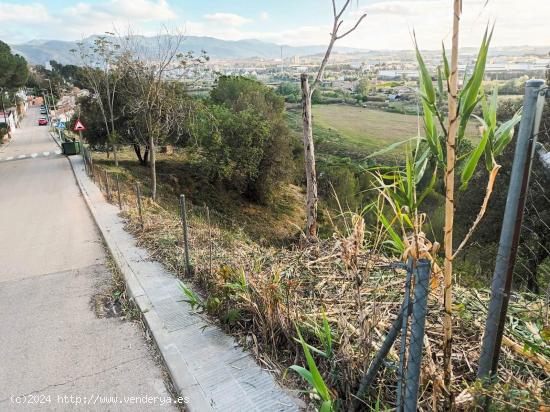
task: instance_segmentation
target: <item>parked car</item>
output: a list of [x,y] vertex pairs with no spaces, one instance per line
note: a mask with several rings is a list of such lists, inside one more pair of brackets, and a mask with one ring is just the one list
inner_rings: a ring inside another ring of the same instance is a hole
[[43,125],[47,125],[48,124],[48,120],[45,118],[39,118],[38,121],[38,125],[43,126]]
[[40,114],[47,114],[47,113],[46,109],[41,109],[40,112]]

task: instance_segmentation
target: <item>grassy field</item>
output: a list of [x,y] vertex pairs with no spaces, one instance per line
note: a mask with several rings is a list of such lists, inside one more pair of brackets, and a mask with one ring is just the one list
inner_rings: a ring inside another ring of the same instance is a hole
[[416,116],[400,114],[351,106],[337,105],[315,105],[313,109],[314,123],[325,129],[338,131],[344,140],[343,144],[350,144],[362,151],[376,150],[397,142],[402,141],[417,135],[418,121]]
[[[403,141],[417,136],[420,119],[420,133],[423,134],[423,119],[416,116],[370,109],[355,106],[332,104],[334,105],[313,105],[313,113],[314,135],[320,152],[329,153],[336,155],[354,157],[362,157],[384,148],[394,143]],[[289,112],[289,123],[294,130],[300,131],[301,125],[300,111],[292,108]],[[472,124],[467,132],[471,139],[476,139],[477,128]],[[406,148],[405,144],[394,151],[393,155],[401,155]]]

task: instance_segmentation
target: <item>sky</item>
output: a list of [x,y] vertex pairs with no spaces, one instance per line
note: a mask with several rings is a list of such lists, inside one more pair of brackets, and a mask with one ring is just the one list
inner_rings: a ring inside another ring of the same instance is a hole
[[[211,36],[227,40],[256,39],[291,45],[327,44],[332,23],[332,6],[330,0],[87,0],[77,1],[55,0],[28,0],[0,1],[0,39],[13,45],[36,39],[79,40],[92,34],[100,34],[110,31],[126,32],[130,26],[133,32],[144,35],[155,35],[164,29],[182,31],[189,35]],[[413,29],[422,49],[439,49],[442,41],[451,45],[452,0],[353,0],[348,13],[344,15],[343,31],[352,26],[360,14],[367,13],[367,17],[355,32],[339,41],[338,45],[368,49],[411,49]],[[550,0],[487,0],[463,0],[461,46],[478,46],[488,21],[496,24],[492,46],[550,46]],[[338,6],[346,0],[336,0]]]

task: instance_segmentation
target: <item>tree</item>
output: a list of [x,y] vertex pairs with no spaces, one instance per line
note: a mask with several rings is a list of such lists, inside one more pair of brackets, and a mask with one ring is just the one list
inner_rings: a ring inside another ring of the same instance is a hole
[[185,37],[181,33],[174,34],[156,35],[156,45],[150,49],[144,50],[137,44],[129,44],[127,55],[123,63],[131,80],[128,84],[130,88],[126,91],[133,100],[125,110],[134,120],[133,126],[148,139],[149,161],[151,177],[151,198],[156,201],[157,193],[157,185],[155,148],[160,144],[167,141],[173,135],[184,134],[182,129],[189,109],[188,101],[180,99],[182,90],[178,87],[187,67],[191,64],[202,64],[207,58],[203,52],[200,56],[196,57],[191,52],[185,53],[180,52]]
[[351,4],[351,0],[346,0],[341,8],[337,11],[336,0],[332,0],[333,18],[333,23],[330,41],[316,76],[311,86],[309,84],[309,79],[306,73],[301,74],[302,106],[303,138],[306,180],[306,188],[307,192],[306,205],[306,213],[307,217],[305,233],[306,237],[309,241],[315,241],[317,237],[317,207],[318,203],[317,182],[314,147],[313,136],[311,106],[312,104],[312,96],[323,78],[324,72],[333,48],[336,41],[345,37],[351,33],[356,29],[366,16],[366,14],[361,15],[350,29],[341,34],[339,32],[343,23],[343,16],[345,12]]
[[26,60],[21,56],[17,54],[12,54],[10,46],[0,40],[0,87],[7,89],[12,89],[24,86],[29,75],[28,66]]
[[[445,216],[444,235],[445,261],[443,279],[444,286],[443,295],[444,310],[443,339],[443,365],[445,393],[445,410],[452,410],[454,406],[452,383],[452,284],[453,261],[470,239],[485,213],[494,188],[495,180],[501,167],[496,161],[496,157],[502,154],[512,138],[514,126],[520,121],[518,113],[500,126],[497,121],[498,97],[496,88],[489,99],[484,93],[482,85],[489,46],[493,32],[486,29],[472,74],[459,93],[458,86],[458,47],[459,25],[462,4],[460,0],[454,1],[452,54],[450,66],[443,46],[443,73],[438,69],[438,87],[435,87],[416,44],[416,53],[420,68],[420,88],[422,99],[428,153],[421,154],[419,164],[413,167],[422,169],[429,158],[444,170],[445,196]],[[455,205],[455,169],[460,171],[461,189],[466,189],[482,157],[489,175],[484,197],[479,210],[464,238],[457,248],[453,248],[453,240]],[[481,138],[471,152],[457,160],[456,156],[457,148],[461,148],[467,127],[479,102],[481,104],[482,119],[479,115]],[[448,119],[445,125],[444,114],[438,106],[438,96],[443,95],[443,74],[447,82],[448,98]]]
[[284,97],[286,102],[291,103],[296,103],[300,101],[300,88],[299,84],[295,83],[287,82],[282,82],[277,88],[277,92]]
[[[434,400],[441,389],[445,395],[444,410],[453,410],[454,396],[452,384],[452,322],[453,318],[452,293],[452,263],[470,239],[486,212],[501,165],[495,160],[503,153],[513,136],[513,129],[520,119],[518,112],[502,124],[497,123],[498,96],[496,88],[490,97],[484,94],[482,84],[492,32],[486,29],[471,76],[459,92],[457,82],[459,21],[462,3],[458,0],[454,4],[453,57],[449,65],[443,45],[443,70],[438,70],[436,87],[415,41],[416,55],[419,68],[419,89],[422,100],[425,136],[419,136],[412,152],[407,156],[406,167],[398,167],[393,170],[383,169],[376,171],[377,188],[383,200],[376,208],[382,233],[391,235],[387,246],[406,260],[411,258],[414,266],[417,259],[423,258],[433,261],[433,254],[437,253],[438,245],[427,239],[424,216],[420,211],[426,198],[436,186],[440,169],[443,173],[445,197],[445,266],[443,276],[443,303],[444,309],[443,340],[443,382],[434,381]],[[488,176],[481,205],[458,247],[453,248],[455,193],[455,168],[462,190],[466,190],[479,163],[485,166]],[[474,144],[464,145],[466,129],[474,116],[480,123],[480,140]],[[448,98],[447,120],[438,102],[444,94],[443,82],[447,82]],[[439,285],[441,270],[433,264],[433,285]],[[480,116],[474,115],[474,109],[481,104]],[[470,150],[457,158],[455,154],[461,150]],[[432,175],[428,183],[424,179],[425,175]]]
[[80,118],[86,126],[86,130],[82,132],[83,136],[90,145],[91,147],[105,149],[103,148],[108,148],[109,130],[106,129],[104,119],[99,107],[92,96],[86,96],[79,98],[77,103],[79,110],[75,112],[68,127],[73,130],[75,122]]
[[120,62],[125,62],[125,52],[122,47],[120,39],[112,39],[113,33],[106,33],[106,36],[98,36],[91,45],[81,42],[77,44],[79,50],[72,50],[75,54],[77,51],[83,66],[83,74],[86,80],[87,85],[91,88],[95,95],[95,100],[99,107],[105,124],[105,128],[108,132],[108,140],[112,148],[116,167],[118,166],[117,149],[117,132],[115,126],[115,112],[114,103],[118,91],[117,86],[127,67]]
[[220,76],[210,94],[212,106],[209,115],[216,120],[210,122],[210,128],[215,125],[214,131],[206,129],[208,142],[202,142],[204,148],[209,154],[209,162],[212,166],[212,170],[220,171],[228,183],[252,200],[264,203],[270,200],[282,182],[286,181],[293,168],[293,149],[294,143],[284,120],[284,100],[275,91],[260,82],[240,76]]
[[[20,87],[24,85],[27,81],[29,74],[28,66],[26,61],[22,56],[11,53],[11,48],[4,42],[0,41],[0,109],[5,112],[5,104],[4,99],[7,92],[13,92]],[[4,115],[4,122],[6,125],[5,113]]]
[[357,84],[354,92],[363,98],[367,96],[368,95],[371,88],[370,82],[368,78],[369,77],[362,77]]
[[64,65],[59,63],[54,60],[50,60],[50,64],[52,68],[51,72],[54,78],[59,78],[62,82],[67,82],[76,86],[80,88],[85,88],[85,77],[83,68],[75,65]]

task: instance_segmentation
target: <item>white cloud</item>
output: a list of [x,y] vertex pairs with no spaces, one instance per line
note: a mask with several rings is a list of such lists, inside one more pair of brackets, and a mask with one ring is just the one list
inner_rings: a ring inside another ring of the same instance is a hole
[[10,22],[31,23],[35,23],[49,21],[51,17],[48,12],[47,8],[44,5],[37,3],[27,5],[7,3],[0,2],[0,22]]
[[[338,45],[368,49],[412,49],[412,33],[414,29],[420,46],[424,49],[440,49],[442,40],[450,47],[452,16],[451,3],[447,0],[378,0],[363,7],[353,9],[345,15],[341,32],[347,31],[362,13],[367,12],[367,17],[357,30],[344,39],[338,42]],[[550,1],[530,0],[492,0],[485,6],[485,0],[463,0],[463,11],[460,42],[461,46],[478,46],[488,21],[496,23],[492,46],[537,45],[550,45],[550,40],[547,20],[550,13]],[[189,34],[207,35],[232,40],[255,38],[280,43],[296,45],[327,44],[330,34],[331,15],[327,15],[319,25],[312,25],[280,30],[262,31],[245,30],[240,27],[215,26],[197,22],[188,24]],[[530,11],[537,10],[537,14]]]
[[173,20],[177,18],[177,14],[170,7],[166,0],[111,0],[107,9],[105,10],[130,19],[136,19],[142,21],[154,21]]
[[[451,40],[452,4],[447,0],[397,0],[383,1],[379,0],[351,13],[349,20],[363,12],[367,12],[367,18],[358,30],[342,43],[355,47],[404,49],[412,47],[411,32],[415,30],[419,44],[423,48],[438,49],[442,41],[450,45]],[[478,46],[488,21],[495,22],[495,30],[492,45],[548,45],[550,41],[547,18],[550,14],[550,1],[530,0],[491,0],[486,5],[486,0],[463,0],[463,14],[461,20],[461,29],[460,46]],[[531,11],[537,9],[537,14]]]
[[226,25],[238,27],[248,23],[252,22],[252,20],[236,14],[230,13],[216,13],[212,14],[208,14],[203,17],[209,21]]
[[[65,8],[59,13],[52,17],[53,23],[49,27],[47,34],[40,37],[68,39],[75,40],[94,34],[101,34],[114,31],[126,31],[129,27],[145,35],[156,34],[162,24],[175,21],[178,17],[177,13],[171,8],[167,0],[105,0],[99,3],[93,4],[86,2],[77,3]],[[147,25],[153,25],[157,28],[148,32]]]
[[[99,0],[98,4],[87,0],[81,0],[54,12],[49,10],[45,1],[33,0],[34,4],[22,5],[13,0],[0,0],[0,11],[10,10],[0,14],[0,38],[9,42],[18,42],[38,38],[78,39],[85,36],[130,27],[144,35],[156,34],[162,24],[169,24],[174,27],[186,28],[187,34],[211,36],[231,40],[253,38],[291,45],[327,44],[330,35],[331,15],[329,6],[317,19],[317,24],[310,23],[306,26],[289,27],[284,21],[276,22],[265,10],[258,14],[256,24],[249,18],[237,14],[221,12],[206,15],[199,21],[186,21],[176,13],[176,0]],[[357,31],[338,42],[338,45],[369,49],[410,49],[412,45],[411,34],[414,28],[420,47],[426,49],[439,49],[442,40],[450,46],[452,15],[450,0],[375,0],[369,3],[361,2],[345,15],[342,31],[348,30],[361,13],[366,12],[367,16]],[[550,0],[490,0],[484,8],[486,0],[464,0],[460,42],[460,46],[478,46],[488,21],[496,21],[492,45],[549,45],[548,17],[550,13]]]

